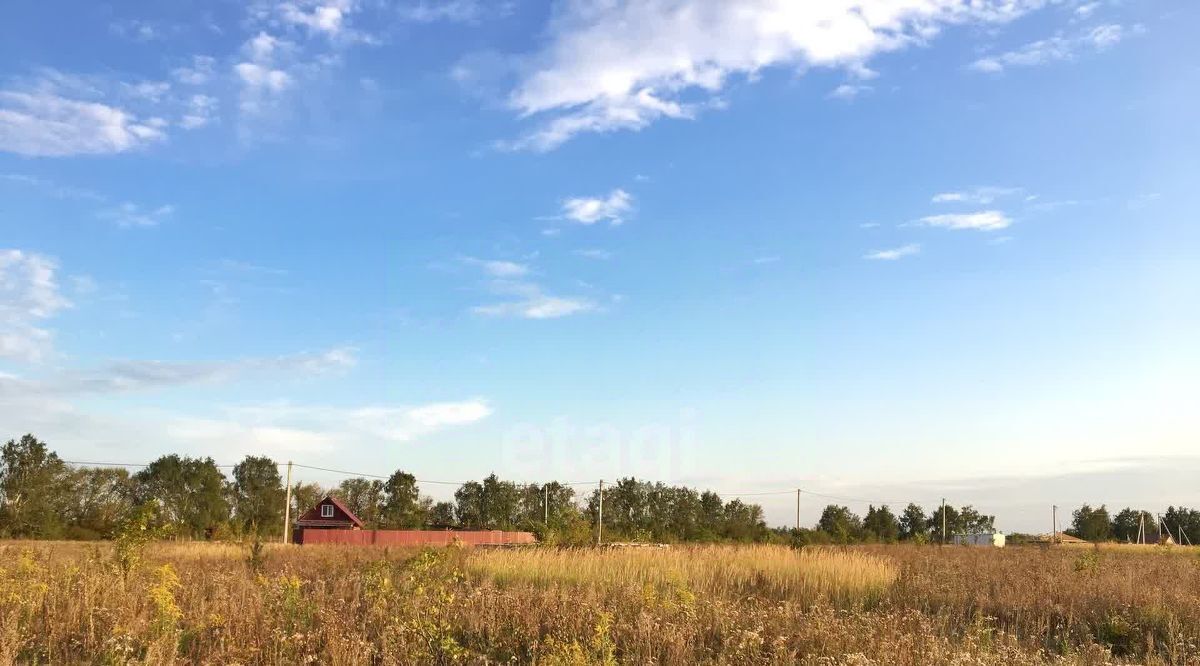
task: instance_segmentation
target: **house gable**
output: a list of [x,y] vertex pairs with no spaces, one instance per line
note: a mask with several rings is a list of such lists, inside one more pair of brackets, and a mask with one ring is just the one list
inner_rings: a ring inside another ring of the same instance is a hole
[[356,528],[361,528],[364,524],[351,510],[335,497],[327,496],[299,517],[296,522],[297,527]]

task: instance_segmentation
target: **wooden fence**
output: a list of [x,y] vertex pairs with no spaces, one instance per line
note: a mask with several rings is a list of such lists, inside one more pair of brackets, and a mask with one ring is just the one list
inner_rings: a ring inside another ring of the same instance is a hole
[[468,545],[536,544],[536,537],[531,532],[509,532],[497,530],[464,531],[452,530],[361,530],[315,529],[296,529],[294,539],[296,543],[308,545],[317,544],[402,546],[436,545],[442,546],[457,542]]

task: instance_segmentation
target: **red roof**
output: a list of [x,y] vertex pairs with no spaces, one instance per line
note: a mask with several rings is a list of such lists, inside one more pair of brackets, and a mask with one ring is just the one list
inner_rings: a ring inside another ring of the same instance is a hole
[[[297,519],[297,526],[306,527],[349,527],[354,526],[363,527],[363,522],[347,507],[336,497],[331,495],[324,498]],[[336,509],[334,517],[321,517],[320,507],[324,505],[332,505]]]

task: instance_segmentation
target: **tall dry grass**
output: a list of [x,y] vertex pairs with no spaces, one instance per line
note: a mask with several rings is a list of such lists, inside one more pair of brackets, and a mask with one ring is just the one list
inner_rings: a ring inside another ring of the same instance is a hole
[[792,551],[768,547],[704,547],[646,551],[434,550],[267,546],[259,560],[250,560],[248,548],[225,544],[172,543],[150,545],[127,573],[117,566],[111,545],[0,542],[0,663],[71,663],[410,664],[414,663],[663,664],[723,663],[806,664],[1181,664],[1200,663],[1200,557],[1176,552],[892,547]]
[[858,552],[812,549],[802,551],[778,546],[697,546],[666,549],[531,549],[482,551],[467,559],[466,569],[474,578],[493,581],[500,585],[527,584],[546,587],[566,583],[579,587],[601,586],[607,588],[631,586],[637,588],[675,586],[709,598],[751,596],[810,603],[828,600],[840,605],[876,601],[896,579],[898,568],[883,559]]

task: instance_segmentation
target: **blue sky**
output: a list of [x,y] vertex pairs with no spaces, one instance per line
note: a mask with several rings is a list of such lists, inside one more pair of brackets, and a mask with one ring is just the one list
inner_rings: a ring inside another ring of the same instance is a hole
[[[141,462],[173,450],[233,462],[248,453],[379,474],[402,467],[420,478],[462,480],[494,472],[519,480],[643,477],[743,493],[795,488],[865,499],[971,502],[999,515],[1003,529],[1038,529],[1050,503],[1194,504],[1200,384],[1198,222],[1200,48],[1194,38],[1200,7],[1184,2],[993,0],[686,1],[432,2],[272,0],[249,3],[13,3],[0,30],[0,420],[10,437],[32,430],[69,459]],[[761,496],[773,524],[792,520],[791,498]]]

